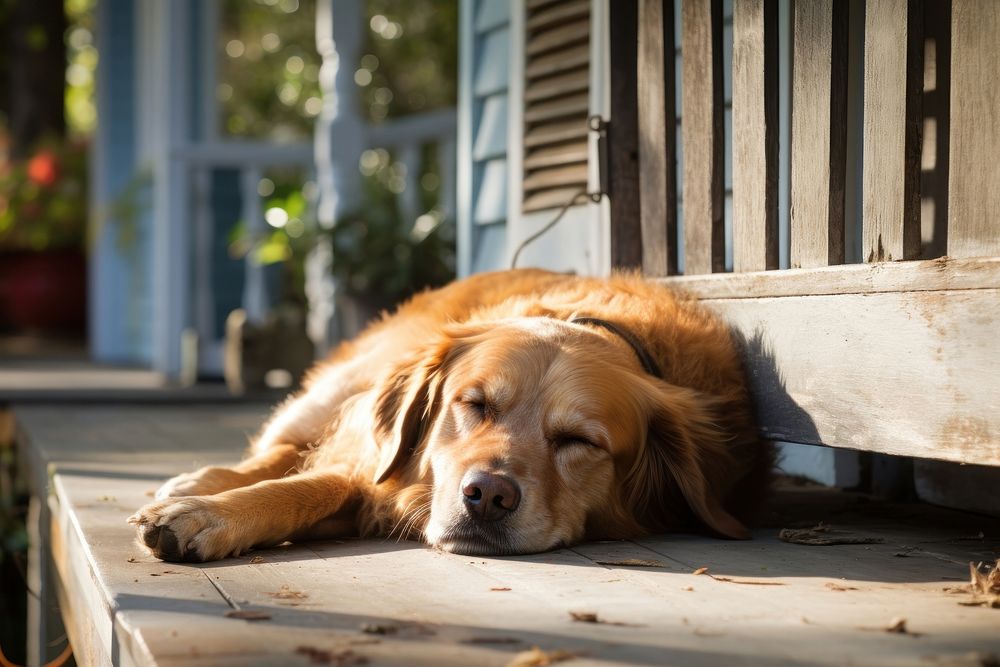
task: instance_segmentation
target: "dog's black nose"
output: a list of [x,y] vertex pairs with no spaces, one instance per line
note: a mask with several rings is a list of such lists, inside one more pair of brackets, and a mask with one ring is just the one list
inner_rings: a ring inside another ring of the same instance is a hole
[[466,474],[461,483],[461,490],[466,510],[476,518],[486,521],[497,521],[517,509],[521,498],[520,490],[514,481],[504,476],[483,471],[471,471]]

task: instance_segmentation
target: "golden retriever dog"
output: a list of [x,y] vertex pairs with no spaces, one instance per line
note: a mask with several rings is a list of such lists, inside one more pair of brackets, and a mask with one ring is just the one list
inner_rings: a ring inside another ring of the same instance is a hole
[[232,468],[209,467],[171,479],[157,492],[157,499],[131,517],[141,541],[156,557],[173,561],[209,561],[284,542],[347,536],[421,538],[438,549],[465,554],[505,555],[541,552],[585,540],[627,538],[667,530],[702,530],[721,537],[748,538],[744,516],[764,489],[770,468],[770,450],[758,437],[738,350],[728,328],[701,306],[637,275],[619,274],[606,279],[584,278],[530,269],[478,275],[417,296],[308,372],[303,389],[279,407],[256,438],[246,459]]

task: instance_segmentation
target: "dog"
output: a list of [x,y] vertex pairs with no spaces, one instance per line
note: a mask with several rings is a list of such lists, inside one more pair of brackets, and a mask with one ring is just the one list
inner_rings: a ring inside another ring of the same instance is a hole
[[472,555],[509,555],[542,552],[586,540],[631,538],[662,531],[704,531],[723,538],[748,539],[747,514],[764,493],[772,461],[769,448],[758,436],[738,347],[728,327],[695,301],[633,274],[621,273],[602,280],[530,269],[481,274],[420,294],[308,371],[301,391],[279,406],[254,440],[247,458],[233,468],[208,467],[170,479],[157,492],[156,499],[128,519],[137,527],[139,541],[161,560],[206,562],[285,542],[352,536],[418,538],[441,550]]

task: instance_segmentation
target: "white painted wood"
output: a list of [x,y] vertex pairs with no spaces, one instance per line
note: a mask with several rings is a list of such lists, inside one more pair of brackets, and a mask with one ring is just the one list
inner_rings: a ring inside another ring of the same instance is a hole
[[456,144],[457,148],[456,163],[456,272],[459,277],[466,277],[472,272],[473,254],[473,243],[475,234],[473,209],[474,203],[472,146],[473,148],[474,100],[473,88],[475,45],[476,34],[474,29],[476,0],[459,0],[459,34],[457,130]]
[[1000,414],[998,410],[1000,349],[996,344],[996,313],[1000,313],[1000,288],[946,291],[890,292],[773,298],[703,300],[747,339],[747,365],[761,429],[770,439],[970,463],[1000,465]]
[[258,167],[251,165],[240,174],[240,182],[242,203],[241,208],[241,217],[245,224],[249,250],[244,262],[245,277],[242,298],[242,305],[247,314],[247,320],[252,323],[260,323],[267,314],[270,306],[266,283],[265,268],[257,258],[257,251],[268,233],[268,226],[265,220],[260,197],[257,188],[262,175]]
[[962,259],[939,258],[932,260],[876,265],[861,264],[811,269],[796,269],[779,272],[762,272],[728,275],[670,277],[665,283],[701,299],[742,299],[841,294],[870,294],[888,292],[994,289],[1000,288],[1000,258]]
[[150,126],[152,151],[153,189],[152,211],[153,215],[153,294],[152,327],[153,368],[172,378],[181,371],[180,341],[182,332],[188,324],[190,291],[190,272],[188,264],[190,231],[189,208],[190,185],[187,173],[182,164],[173,158],[173,151],[190,140],[189,106],[191,85],[188,43],[191,7],[187,2],[144,2],[141,10],[147,12],[153,33],[151,48],[153,69]]
[[[246,429],[263,416],[261,409],[182,407],[49,407],[19,408],[17,416],[32,440],[26,447],[33,471],[44,481],[51,470],[53,552],[78,664],[193,665],[310,664],[309,650],[350,651],[375,665],[506,665],[516,652],[535,646],[581,653],[580,664],[611,665],[671,664],[707,666],[734,662],[758,666],[799,663],[892,665],[921,663],[928,654],[943,664],[957,664],[971,653],[1000,652],[994,610],[957,605],[962,598],[940,590],[966,575],[968,561],[989,560],[1000,546],[997,520],[914,506],[902,508],[857,502],[856,496],[817,491],[781,491],[751,542],[735,542],[690,535],[653,536],[642,540],[590,543],[548,553],[512,558],[465,557],[436,552],[412,542],[354,541],[316,543],[258,551],[247,557],[203,565],[165,564],[149,558],[133,544],[132,528],[123,521],[165,474],[238,456]],[[811,547],[778,541],[779,528],[812,525],[820,518],[838,530],[885,539],[883,544]],[[267,613],[271,618],[252,623],[224,616],[234,607]],[[899,615],[919,637],[888,634],[882,630]],[[594,613],[607,623],[574,623],[572,611]],[[632,567],[616,564],[628,559],[658,562],[659,567]],[[361,632],[366,623],[392,628],[391,635]],[[506,644],[475,643],[476,638],[505,638]],[[980,530],[984,540],[961,540]]]

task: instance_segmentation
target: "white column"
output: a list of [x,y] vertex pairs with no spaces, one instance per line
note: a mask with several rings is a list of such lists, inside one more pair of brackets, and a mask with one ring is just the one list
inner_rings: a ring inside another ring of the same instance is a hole
[[153,367],[168,377],[176,378],[181,371],[181,333],[189,324],[190,268],[189,189],[188,174],[176,154],[189,140],[190,132],[190,41],[197,38],[190,31],[190,3],[182,0],[155,2],[148,0],[142,4],[142,11],[152,13],[154,29],[153,44],[147,45],[152,52],[152,65],[157,72],[151,87],[152,98],[150,106],[151,154],[154,181],[153,192],[153,310],[152,315]]
[[261,179],[261,170],[257,165],[250,165],[241,172],[241,193],[242,201],[241,214],[245,224],[249,250],[244,263],[245,277],[242,304],[247,316],[247,322],[260,323],[268,312],[269,302],[267,291],[265,269],[258,260],[257,251],[268,230],[263,215],[261,199],[257,191],[258,184]]
[[[319,0],[317,7],[317,49],[322,58],[320,81],[323,97],[323,109],[317,120],[314,139],[317,182],[319,192],[318,219],[322,228],[330,230],[339,216],[360,204],[362,180],[358,165],[361,154],[366,146],[366,124],[357,111],[357,87],[354,81],[354,73],[360,61],[362,40],[366,30],[364,3],[359,0]],[[306,289],[310,310],[308,326],[309,334],[320,352],[335,342],[332,332],[334,287],[330,273],[331,249],[328,242],[321,242],[306,261]]]

